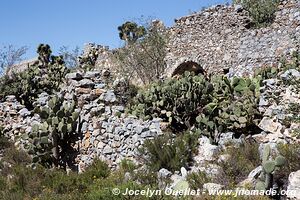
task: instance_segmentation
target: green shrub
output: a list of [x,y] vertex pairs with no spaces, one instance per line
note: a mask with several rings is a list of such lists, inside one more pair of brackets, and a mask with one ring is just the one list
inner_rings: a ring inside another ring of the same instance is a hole
[[10,148],[5,149],[4,154],[4,160],[10,163],[10,164],[17,165],[27,165],[31,163],[31,158],[28,154],[28,153],[22,150],[18,150],[14,147],[10,147]]
[[143,185],[148,187],[155,188],[158,186],[158,182],[157,171],[153,171],[149,169],[140,169],[131,174],[133,180],[137,182],[142,184]]
[[286,165],[282,167],[282,168],[280,171],[278,176],[283,179],[287,180],[290,173],[293,172],[298,171],[300,168],[300,161],[299,163],[300,157],[300,144],[279,144],[278,147],[279,154],[286,158]]
[[203,185],[206,183],[210,182],[211,180],[206,174],[205,172],[199,171],[200,172],[195,172],[188,174],[187,179],[188,182],[190,187],[191,188],[195,190],[200,189],[202,189]]
[[130,81],[140,82],[144,84],[148,84],[159,79],[165,71],[166,67],[165,57],[167,52],[166,45],[168,38],[165,31],[161,31],[161,27],[156,25],[152,23],[146,26],[146,29],[142,26],[137,26],[137,24],[133,22],[128,22],[119,27],[120,34],[120,38],[126,41],[126,45],[122,48],[116,50],[114,54],[115,62],[117,66],[116,70],[126,79]]
[[120,164],[120,168],[126,172],[128,172],[132,173],[137,167],[131,160],[125,159],[123,160],[122,160]]
[[100,160],[96,159],[97,160],[94,160],[92,164],[88,167],[82,175],[82,180],[83,178],[86,182],[93,181],[95,179],[105,178],[109,176],[110,174],[110,169],[106,163]]
[[146,33],[146,28],[142,26],[138,26],[135,22],[130,22],[128,21],[118,27],[119,33],[119,35],[120,39],[125,41],[129,43],[132,43],[137,41],[138,39],[144,37]]
[[246,142],[241,146],[237,148],[235,147],[229,147],[221,154],[229,155],[228,159],[220,162],[220,165],[223,170],[223,171],[217,178],[217,182],[226,185],[230,187],[234,187],[237,184],[245,179],[251,171],[257,167],[261,164],[260,156],[259,155],[258,144],[254,143],[248,143]]
[[146,153],[145,159],[146,163],[151,170],[152,171],[157,171],[162,168],[168,169],[173,172],[178,170],[182,167],[188,168],[193,160],[193,155],[195,152],[197,144],[197,136],[193,133],[185,133],[185,134],[178,136],[175,138],[168,134],[155,138],[152,140],[148,140],[144,143],[144,147],[142,150],[143,155]]
[[253,21],[254,25],[260,27],[260,26],[268,24],[272,22],[275,17],[275,13],[277,10],[279,0],[236,0],[233,2],[238,3],[240,3],[249,13],[249,14]]
[[88,183],[81,179],[79,175],[72,172],[67,175],[65,171],[59,170],[51,170],[45,174],[45,177],[42,182],[43,187],[49,190],[49,193],[62,195],[64,194],[77,193],[82,193],[84,194],[87,190]]

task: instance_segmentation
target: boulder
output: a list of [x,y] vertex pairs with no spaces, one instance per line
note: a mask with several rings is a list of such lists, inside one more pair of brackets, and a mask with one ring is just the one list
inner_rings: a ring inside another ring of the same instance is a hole
[[300,198],[300,170],[299,170],[295,172],[293,172],[289,175],[288,182],[287,193],[287,197],[291,199],[295,199],[299,200]]

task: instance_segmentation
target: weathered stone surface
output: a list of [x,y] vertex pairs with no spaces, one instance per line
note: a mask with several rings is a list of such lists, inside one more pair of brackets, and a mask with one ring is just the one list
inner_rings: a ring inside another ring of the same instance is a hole
[[95,83],[93,81],[89,79],[83,79],[79,81],[77,86],[80,87],[93,87]]
[[269,132],[275,134],[281,134],[282,125],[280,123],[276,122],[274,122],[274,119],[271,119],[267,117],[264,117],[259,124],[259,127],[263,130],[267,132]]
[[31,114],[30,110],[29,112],[27,108],[25,108],[21,109],[18,113],[21,115],[19,116],[25,117],[30,115]]
[[83,77],[86,78],[95,78],[100,76],[101,72],[99,71],[89,71],[85,73]]
[[66,78],[69,79],[78,80],[82,79],[82,73],[78,72],[73,72],[75,73],[70,73],[66,74]]
[[205,9],[203,11],[176,19],[175,25],[167,30],[170,34],[170,39],[168,43],[168,52],[166,60],[168,66],[167,75],[171,76],[177,68],[182,66],[181,63],[193,62],[197,64],[208,73],[223,73],[223,67],[230,66],[232,74],[241,75],[252,74],[254,68],[269,65],[276,65],[284,54],[288,61],[291,57],[291,51],[296,49],[296,43],[293,38],[299,41],[300,36],[299,31],[300,27],[298,14],[300,6],[298,2],[294,0],[282,1],[277,12],[274,22],[269,26],[255,29],[250,28],[250,19],[246,10],[242,9],[241,5],[221,6],[216,6]]
[[286,196],[291,199],[295,199],[299,200],[300,198],[300,169],[299,171],[293,172],[289,175],[287,191],[288,195]]
[[215,156],[217,152],[218,152],[220,147],[219,147],[215,145],[210,144],[210,140],[206,137],[203,137],[199,139],[198,155],[194,158],[197,163],[200,163],[204,161],[210,161],[215,159]]
[[284,74],[283,73],[280,77],[285,80],[294,79],[299,79],[300,77],[300,72],[294,69],[291,69],[287,70]]
[[217,191],[222,189],[223,187],[224,189],[224,186],[220,184],[212,183],[206,183],[203,185],[203,189],[209,191]]

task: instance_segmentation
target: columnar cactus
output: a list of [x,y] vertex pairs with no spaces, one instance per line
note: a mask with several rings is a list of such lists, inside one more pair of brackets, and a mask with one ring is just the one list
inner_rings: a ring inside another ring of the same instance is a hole
[[30,136],[33,140],[30,153],[34,154],[33,162],[38,162],[49,166],[53,163],[57,168],[60,162],[65,165],[63,158],[66,152],[70,147],[70,143],[76,138],[77,134],[77,127],[79,119],[79,113],[75,111],[76,102],[73,100],[70,102],[63,101],[63,97],[53,96],[49,101],[47,107],[39,108],[34,109],[40,116],[43,122],[39,125],[35,124],[32,128],[32,132]]

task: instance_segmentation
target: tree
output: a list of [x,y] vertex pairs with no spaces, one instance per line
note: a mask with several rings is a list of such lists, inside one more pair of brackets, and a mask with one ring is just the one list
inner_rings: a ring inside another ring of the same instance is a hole
[[144,32],[146,34],[138,40],[133,41],[132,39],[122,48],[118,49],[115,53],[115,57],[117,61],[118,65],[118,71],[125,77],[129,80],[135,79],[135,81],[139,81],[143,83],[143,84],[147,84],[151,82],[159,79],[163,73],[166,67],[165,58],[166,54],[166,50],[167,36],[163,29],[162,24],[158,21],[153,21],[147,25]]
[[10,45],[6,45],[8,46],[3,46],[0,50],[0,74],[2,74],[5,70],[6,68],[10,67],[19,62],[23,60],[23,57],[26,53],[28,49],[28,47],[27,46],[23,46],[19,48],[14,47],[16,46]]
[[128,21],[118,27],[119,32],[119,36],[121,40],[124,40],[129,43],[134,42],[135,42],[140,38],[141,38],[146,34],[146,30],[145,27],[141,26],[138,26],[137,23],[133,22],[130,22]]
[[73,49],[70,50],[69,47],[65,46],[61,46],[59,50],[59,55],[63,56],[63,59],[65,63],[66,67],[73,68],[78,66],[79,65],[78,58],[80,54],[80,48],[77,46]]

